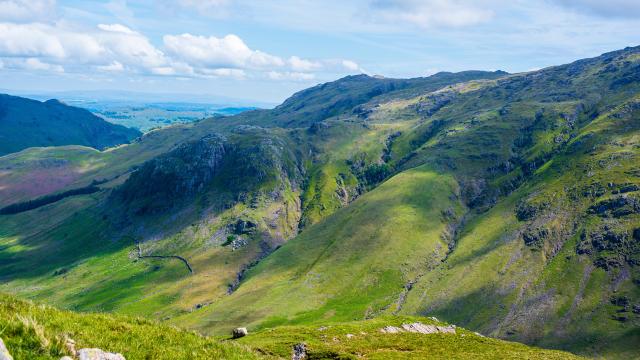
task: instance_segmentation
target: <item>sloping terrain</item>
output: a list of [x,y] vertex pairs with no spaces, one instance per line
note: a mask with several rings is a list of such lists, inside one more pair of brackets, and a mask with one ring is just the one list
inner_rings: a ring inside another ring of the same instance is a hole
[[57,360],[66,355],[71,355],[66,344],[69,338],[74,341],[76,351],[85,348],[99,348],[110,352],[121,353],[128,359],[260,359],[259,354],[244,346],[230,342],[217,341],[200,335],[140,318],[98,314],[77,314],[72,312],[59,310],[51,307],[18,300],[8,295],[0,294],[0,326],[2,330],[0,336],[15,360]]
[[100,191],[66,198],[22,213],[0,216],[0,289],[82,311],[100,310],[148,316],[215,335],[227,334],[231,328],[247,325],[251,331],[291,325],[308,326],[407,315],[434,316],[492,336],[593,356],[622,358],[639,357],[640,329],[640,160],[640,48],[629,48],[590,59],[522,74],[468,72],[408,80],[350,77],[300,92],[272,111],[261,110],[153,131],[135,143],[103,152],[87,152],[84,148],[32,149],[0,159],[0,194],[6,194],[4,205],[33,199],[21,180],[37,178],[43,161],[73,177],[63,181],[48,178],[52,191],[37,193],[37,197],[97,183]]
[[67,145],[80,145],[92,147],[100,150],[122,144],[128,143],[141,135],[140,131],[107,122],[86,110],[66,105],[56,100],[50,100],[43,102],[4,94],[0,94],[0,156],[22,150],[31,147],[41,147]]
[[[544,350],[484,337],[461,328],[455,328],[431,319],[405,317],[392,319],[382,318],[374,321],[328,324],[320,328],[304,327],[284,327],[251,334],[238,340],[233,340],[228,336],[217,339],[204,337],[195,333],[140,318],[100,314],[78,314],[28,302],[20,301],[9,296],[0,294],[0,325],[2,329],[0,337],[16,360],[57,359],[65,355],[71,355],[67,343],[73,339],[76,351],[85,348],[98,348],[120,353],[130,360],[147,359],[290,359],[296,346],[308,359],[329,358],[350,359],[363,356],[374,359],[403,359],[408,354],[440,359],[464,359],[491,354],[495,359],[523,358],[576,359],[580,357],[558,351]],[[404,330],[402,324],[423,324],[423,329],[434,333],[417,333]],[[382,333],[381,329],[398,328],[399,333]],[[448,332],[439,334],[437,326]]]

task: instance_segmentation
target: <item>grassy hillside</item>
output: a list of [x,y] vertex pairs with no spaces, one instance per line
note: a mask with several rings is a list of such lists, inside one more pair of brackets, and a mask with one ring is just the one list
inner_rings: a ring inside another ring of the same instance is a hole
[[97,314],[78,314],[67,311],[61,311],[51,307],[18,300],[12,297],[0,294],[0,335],[15,360],[39,360],[52,359],[56,360],[65,355],[70,355],[65,345],[68,338],[75,341],[77,350],[84,348],[99,348],[106,351],[120,353],[130,360],[143,359],[257,359],[262,357],[247,347],[231,342],[224,342],[203,337],[195,333],[164,325],[140,318],[132,318],[121,316]]
[[121,353],[129,360],[148,359],[229,359],[290,358],[294,345],[304,343],[308,359],[330,358],[348,359],[365,356],[372,359],[403,359],[409,357],[427,357],[437,359],[467,359],[490,355],[494,359],[520,358],[541,359],[579,359],[572,354],[539,349],[480,336],[460,328],[455,329],[455,334],[381,333],[381,328],[419,322],[427,325],[448,326],[431,319],[408,317],[385,317],[371,321],[342,323],[327,323],[322,327],[287,326],[255,333],[238,340],[232,340],[227,336],[217,339],[204,337],[193,332],[159,324],[145,319],[101,314],[78,314],[28,302],[20,301],[6,295],[0,295],[0,336],[16,360],[56,359],[69,354],[65,343],[70,339],[75,341],[77,350],[84,348],[98,348],[111,352]]
[[[272,111],[263,110],[150,132],[135,143],[100,153],[83,148],[33,149],[0,158],[0,202],[10,203],[99,182],[100,192],[66,198],[30,211],[0,217],[0,289],[79,311],[107,311],[146,316],[220,336],[238,325],[262,332],[294,325],[306,332],[320,326],[396,315],[437,317],[497,337],[609,359],[637,357],[640,325],[639,257],[640,253],[639,83],[640,48],[632,48],[526,74],[482,73],[437,74],[432,77],[404,81],[365,77],[351,77],[303,91]],[[48,192],[23,185],[41,177],[41,164],[52,164]]]
[[68,106],[56,100],[51,100],[44,102],[7,95],[0,94],[0,156],[32,147],[41,147],[67,145],[81,145],[101,149],[127,143],[141,135],[140,131],[110,123],[98,117],[83,109]]

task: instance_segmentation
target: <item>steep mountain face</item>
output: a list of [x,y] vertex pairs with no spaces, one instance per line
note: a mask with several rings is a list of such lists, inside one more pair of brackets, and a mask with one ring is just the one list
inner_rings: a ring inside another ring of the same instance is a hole
[[[490,335],[589,355],[625,358],[638,356],[640,337],[640,161],[640,48],[630,48],[565,65],[522,74],[470,72],[404,80],[351,77],[300,92],[274,110],[250,112],[152,132],[133,144],[109,152],[77,155],[59,166],[76,175],[71,185],[80,186],[99,179],[100,192],[72,197],[27,212],[0,217],[0,288],[79,310],[103,310],[146,315],[216,334],[244,324],[253,329],[283,325],[349,321],[398,314],[435,316]],[[37,165],[59,155],[32,150],[0,160],[0,191],[19,200],[28,199],[18,181],[37,177]],[[47,218],[46,224],[26,226],[37,218]]]
[[110,123],[98,117],[83,109],[68,106],[56,100],[49,100],[45,102],[7,95],[0,94],[0,156],[30,147],[58,146],[63,145],[82,145],[91,147],[101,150],[105,148],[128,143],[141,135],[139,131]]

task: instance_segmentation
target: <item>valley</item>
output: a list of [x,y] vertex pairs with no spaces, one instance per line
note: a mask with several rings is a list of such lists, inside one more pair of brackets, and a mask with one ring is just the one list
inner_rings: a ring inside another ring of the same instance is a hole
[[[400,80],[358,74],[300,91],[272,110],[259,109],[151,130],[125,145],[96,149],[83,144],[30,148],[0,156],[0,208],[22,206],[27,210],[0,215],[0,292],[78,312],[106,312],[128,317],[139,316],[211,336],[183,335],[199,344],[227,336],[234,327],[248,327],[250,335],[239,340],[248,358],[261,356],[290,357],[291,347],[303,341],[321,357],[401,358],[400,350],[437,358],[470,358],[492,353],[496,358],[558,358],[587,357],[621,359],[640,357],[640,94],[640,46],[526,73],[471,71]],[[429,316],[465,328],[454,343],[445,335],[400,334],[409,340],[386,341],[380,327],[429,320]],[[22,308],[28,306],[8,296],[6,301]],[[144,358],[141,350],[126,358]],[[229,351],[222,341],[218,355]],[[129,351],[121,343],[112,350]],[[317,329],[329,326],[326,337]],[[76,191],[92,186],[90,194]]]

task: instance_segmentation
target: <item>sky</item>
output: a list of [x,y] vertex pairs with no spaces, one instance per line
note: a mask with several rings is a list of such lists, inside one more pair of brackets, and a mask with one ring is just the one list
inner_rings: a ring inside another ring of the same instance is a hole
[[279,103],[296,91],[345,76],[362,73],[390,77],[410,77],[427,76],[440,71],[491,70],[521,72],[569,62],[640,43],[640,0],[265,0],[261,1],[221,0],[108,0],[0,0],[0,88],[24,92],[95,91],[99,90],[208,96],[271,103]]

